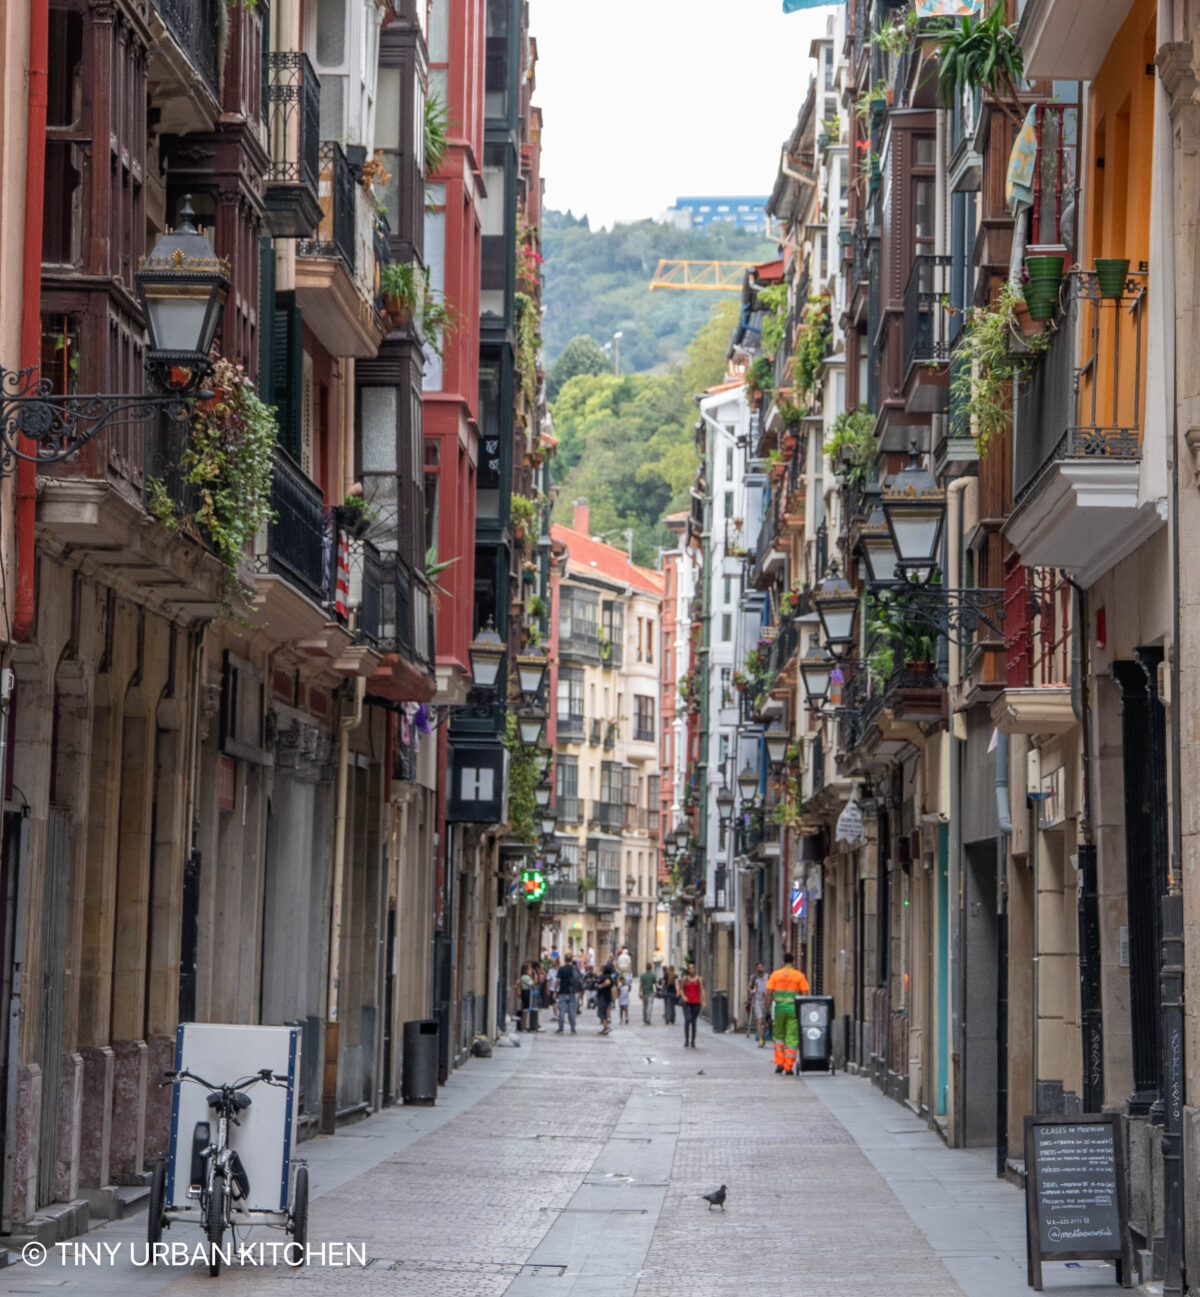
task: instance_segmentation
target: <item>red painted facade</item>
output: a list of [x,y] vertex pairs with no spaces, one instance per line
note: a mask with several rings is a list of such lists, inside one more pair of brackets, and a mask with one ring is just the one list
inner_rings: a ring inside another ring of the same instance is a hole
[[436,492],[436,537],[438,557],[459,557],[438,579],[446,595],[439,599],[436,640],[437,662],[444,675],[447,668],[466,681],[469,677],[468,647],[473,631],[476,470],[479,442],[477,416],[480,328],[479,302],[482,252],[480,206],[485,197],[482,182],[486,16],[484,0],[470,0],[451,6],[447,49],[430,49],[431,89],[441,85],[447,100],[449,141],[444,160],[426,190],[431,212],[427,220],[426,257],[432,266],[439,253],[438,226],[444,230],[444,296],[456,313],[457,325],[445,338],[440,389],[427,378],[423,394],[427,500],[432,504]]

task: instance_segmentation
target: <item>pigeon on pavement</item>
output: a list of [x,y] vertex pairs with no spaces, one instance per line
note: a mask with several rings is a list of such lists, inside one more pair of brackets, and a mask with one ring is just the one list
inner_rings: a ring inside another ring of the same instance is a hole
[[709,1211],[714,1206],[720,1206],[723,1212],[727,1194],[726,1185],[722,1184],[716,1191],[701,1196],[709,1203]]

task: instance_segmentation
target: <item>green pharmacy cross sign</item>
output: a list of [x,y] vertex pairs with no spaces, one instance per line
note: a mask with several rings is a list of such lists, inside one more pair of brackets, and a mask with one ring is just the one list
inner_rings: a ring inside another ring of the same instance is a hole
[[544,898],[546,890],[546,880],[544,874],[537,868],[527,868],[522,873],[521,880],[523,896],[528,904],[535,904]]

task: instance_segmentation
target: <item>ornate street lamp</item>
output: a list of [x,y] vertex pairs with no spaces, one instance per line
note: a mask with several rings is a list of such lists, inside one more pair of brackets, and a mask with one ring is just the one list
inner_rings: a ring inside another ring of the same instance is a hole
[[537,755],[536,759],[539,775],[542,780],[547,780],[549,775],[552,759],[552,752],[548,749],[544,749]]
[[835,651],[847,651],[855,642],[854,627],[859,604],[858,597],[846,579],[839,573],[837,563],[832,562],[826,575],[814,590],[813,599],[825,636],[828,647]]
[[829,651],[819,645],[817,637],[813,635],[810,641],[810,646],[799,667],[809,704],[814,708],[818,708],[827,700],[834,661]]
[[735,800],[733,791],[723,784],[719,788],[715,800],[720,818],[724,821],[729,821],[732,815]]
[[469,646],[468,650],[473,682],[478,689],[495,692],[501,666],[506,656],[506,647],[496,631],[493,619],[490,615],[486,624]]
[[542,845],[541,852],[543,863],[549,868],[557,870],[560,853],[560,849],[556,841],[552,838]]
[[534,652],[520,655],[516,660],[519,690],[525,702],[532,705],[542,690],[548,667],[549,660],[547,654]]
[[677,825],[674,831],[674,835],[677,852],[681,854],[686,850],[691,834],[691,825],[685,820],[681,820]]
[[552,813],[548,814],[544,814],[540,821],[542,833],[547,838],[551,837],[555,831],[557,821],[557,817]]
[[527,748],[535,748],[540,744],[545,731],[546,719],[546,713],[539,711],[532,711],[518,715],[517,724],[521,743]]
[[15,371],[0,367],[0,476],[11,469],[16,458],[43,465],[66,460],[116,420],[123,424],[148,422],[165,413],[174,422],[186,422],[191,414],[191,400],[212,368],[209,355],[230,287],[228,259],[218,257],[208,240],[194,228],[189,196],[184,198],[180,211],[181,225],[160,237],[149,256],[142,258],[135,276],[150,341],[145,363],[150,380],[162,390],[148,393],[61,394],[52,392],[49,380],[41,378],[36,367]]
[[882,492],[882,508],[901,569],[906,572],[916,569],[934,569],[938,566],[939,545],[946,506],[946,492],[921,464],[914,444],[911,451],[909,464],[885,483]]
[[542,782],[537,785],[534,790],[536,802],[539,808],[544,809],[550,806],[551,794],[551,786],[546,782]]
[[868,582],[873,585],[890,584],[903,579],[896,547],[880,499],[876,497],[865,522],[859,529],[859,545],[865,565]]
[[736,779],[742,796],[742,803],[748,803],[753,801],[759,787],[759,775],[755,772],[748,762]]
[[[150,340],[147,365],[164,377],[164,385],[190,391],[210,369],[209,356],[230,288],[228,259],[218,258],[208,240],[194,228],[190,196],[184,197],[179,213],[180,225],[160,236],[150,254],[140,260],[135,280]],[[181,385],[171,381],[178,372],[185,376]]]
[[782,724],[777,721],[765,732],[764,737],[768,758],[771,764],[776,767],[782,767],[785,761],[787,748],[789,741],[789,734]]

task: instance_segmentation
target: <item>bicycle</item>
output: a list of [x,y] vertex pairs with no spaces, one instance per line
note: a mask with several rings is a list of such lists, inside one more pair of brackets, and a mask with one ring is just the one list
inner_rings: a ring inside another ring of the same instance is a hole
[[[185,1069],[166,1071],[164,1085],[188,1080],[209,1090],[207,1104],[217,1117],[217,1132],[214,1140],[210,1121],[198,1121],[194,1126],[187,1197],[198,1202],[200,1223],[210,1247],[209,1275],[220,1275],[224,1230],[235,1231],[233,1216],[236,1201],[249,1199],[249,1179],[236,1149],[229,1145],[230,1126],[241,1126],[238,1114],[251,1107],[252,1099],[245,1091],[259,1082],[286,1089],[289,1082],[276,1078],[269,1068],[234,1082],[217,1085]],[[303,1265],[307,1240],[308,1172],[303,1164],[296,1169],[292,1208],[284,1224],[299,1252],[294,1256],[290,1246],[285,1254],[290,1265]],[[153,1172],[146,1236],[151,1247],[160,1242],[166,1218],[166,1162],[158,1161]]]

